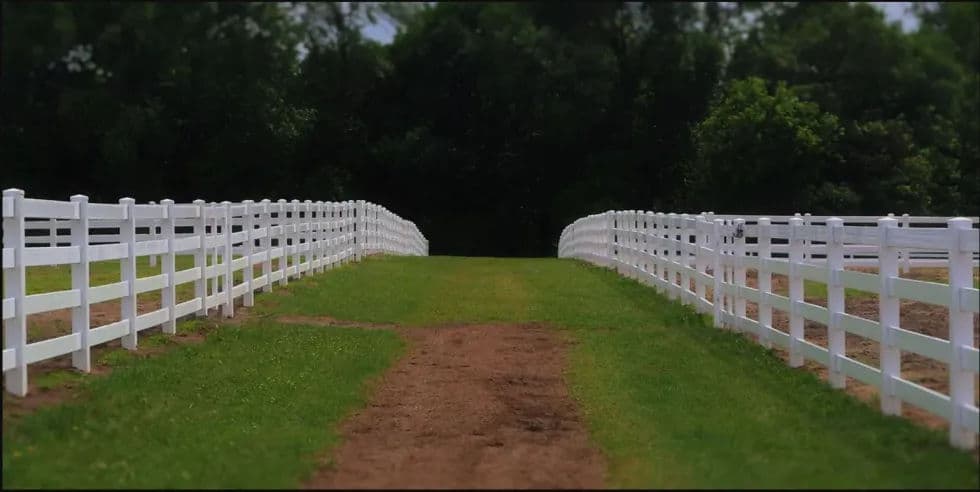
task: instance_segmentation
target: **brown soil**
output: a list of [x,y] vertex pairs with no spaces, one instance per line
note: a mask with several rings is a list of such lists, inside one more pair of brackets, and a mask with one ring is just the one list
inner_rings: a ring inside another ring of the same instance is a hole
[[391,329],[396,326],[393,324],[377,323],[339,320],[328,316],[312,316],[289,315],[276,317],[277,322],[291,324],[302,324],[320,326],[349,327],[368,329]]
[[566,343],[548,329],[535,325],[515,326],[484,325],[429,328],[395,328],[409,343],[409,352],[379,381],[370,404],[342,425],[343,443],[305,485],[309,488],[595,488],[603,486],[605,461],[590,443],[583,422],[562,378]]

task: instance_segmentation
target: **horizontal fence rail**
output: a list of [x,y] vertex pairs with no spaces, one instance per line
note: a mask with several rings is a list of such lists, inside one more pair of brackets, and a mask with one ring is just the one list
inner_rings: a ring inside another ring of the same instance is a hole
[[[807,359],[826,367],[831,386],[844,389],[847,376],[877,388],[883,413],[901,416],[903,401],[949,421],[951,445],[967,449],[976,446],[980,415],[975,404],[975,380],[980,364],[974,334],[974,315],[980,311],[978,289],[972,286],[973,268],[980,263],[978,218],[956,218],[895,216],[879,217],[773,216],[658,213],[632,210],[607,212],[580,218],[562,230],[557,257],[577,259],[616,270],[621,275],[655,286],[660,292],[713,317],[714,325],[756,335],[759,342],[768,347],[777,346],[789,351],[789,366],[801,367]],[[936,338],[900,327],[900,300],[913,300],[947,308],[949,339]],[[948,365],[949,394],[938,392],[901,377],[902,352],[912,352]],[[845,312],[845,287],[878,295],[878,322]],[[880,343],[879,367],[873,367],[846,356],[845,334],[857,335]],[[948,284],[900,278],[900,271],[922,266],[948,268]],[[827,286],[827,307],[804,301],[804,279]],[[804,324],[807,320],[827,326],[827,348],[805,340]],[[788,278],[788,297],[773,293],[772,283],[774,273]],[[788,319],[788,333],[773,327],[773,312],[783,312]],[[757,271],[757,289],[746,284],[746,269]],[[746,302],[757,304],[758,320],[746,316]],[[844,267],[875,267],[876,273],[848,270]]]
[[[186,205],[163,199],[159,204],[136,204],[132,198],[121,198],[118,204],[89,203],[87,196],[75,195],[68,202],[26,198],[20,189],[4,190],[2,201],[3,233],[2,261],[4,286],[2,313],[4,324],[3,372],[6,391],[22,397],[28,390],[28,365],[70,353],[75,368],[88,373],[91,369],[91,347],[118,339],[126,349],[136,349],[140,330],[158,326],[167,334],[175,334],[177,319],[187,316],[207,316],[209,310],[220,307],[223,317],[233,317],[235,300],[242,297],[243,306],[253,306],[255,290],[270,291],[275,283],[286,285],[290,279],[324,271],[374,253],[428,256],[428,242],[415,225],[381,206],[363,200],[336,202],[271,200],[215,203],[198,200]],[[71,334],[28,343],[28,316],[71,308]],[[31,266],[70,265],[71,290],[27,294]],[[90,263],[118,259],[121,273],[118,283],[90,286]],[[91,327],[90,308],[92,304],[120,300],[120,321]],[[148,313],[138,313],[137,295],[150,292],[160,292],[160,308]],[[151,266],[159,259],[161,274],[137,278],[136,261],[141,256],[149,256]],[[194,298],[177,303],[176,286],[193,282]],[[176,270],[177,255],[193,256],[193,268]],[[234,283],[236,273],[241,272],[241,282]]]

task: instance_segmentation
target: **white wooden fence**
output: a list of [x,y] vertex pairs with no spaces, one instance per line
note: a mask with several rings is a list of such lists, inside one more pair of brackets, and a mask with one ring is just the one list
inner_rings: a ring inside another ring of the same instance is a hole
[[[178,318],[190,315],[207,316],[210,309],[220,306],[224,317],[233,317],[235,299],[242,297],[244,306],[253,306],[255,290],[270,291],[275,282],[285,286],[291,278],[317,273],[373,253],[428,255],[428,242],[415,225],[382,207],[365,201],[319,202],[291,200],[206,203],[199,199],[190,204],[177,204],[167,199],[158,204],[136,204],[132,198],[121,198],[118,204],[90,204],[86,196],[76,194],[67,202],[26,198],[20,189],[4,190],[2,201],[3,233],[2,263],[4,286],[2,313],[5,328],[2,364],[6,391],[22,397],[28,391],[28,364],[71,353],[73,367],[86,372],[91,371],[91,347],[118,339],[126,349],[136,349],[139,331],[162,325],[162,332],[174,335]],[[28,315],[71,308],[71,334],[28,344]],[[27,295],[28,266],[71,265],[71,290]],[[90,263],[107,260],[120,260],[120,282],[90,287]],[[90,305],[120,299],[120,320],[93,328],[90,324]],[[138,279],[136,257],[160,256],[162,274]],[[137,294],[161,291],[161,308],[148,313],[137,314]],[[177,303],[176,286],[193,282],[195,298]],[[193,255],[194,267],[176,271],[176,255]],[[242,270],[242,282],[234,284],[235,273]],[[262,275],[254,276],[255,265],[261,265]]]
[[[972,287],[972,270],[978,263],[978,218],[771,216],[657,213],[631,210],[610,211],[581,218],[564,228],[559,240],[558,257],[579,259],[614,269],[704,313],[712,313],[715,326],[756,334],[760,343],[789,350],[789,366],[800,367],[807,358],[827,368],[831,386],[843,389],[847,376],[878,388],[882,412],[900,416],[903,401],[946,419],[950,424],[950,441],[955,447],[975,447],[980,418],[975,401],[975,378],[978,371],[978,350],[974,341],[974,313],[980,311],[978,289]],[[900,299],[914,300],[948,308],[949,339],[937,338],[900,328]],[[949,395],[901,378],[901,351],[913,352],[948,365]],[[878,294],[879,321],[868,320],[845,312],[845,287]],[[880,367],[873,367],[848,357],[845,352],[845,332],[880,342]],[[901,278],[898,269],[912,266],[948,267],[949,285]],[[827,308],[804,301],[804,278],[827,285]],[[828,329],[827,348],[803,339],[805,319],[825,325]],[[772,293],[772,274],[788,276],[788,298]],[[789,334],[772,327],[773,310],[786,312],[789,319]],[[759,288],[746,286],[746,268],[756,269]],[[746,301],[758,303],[758,320],[746,317]],[[847,266],[874,266],[877,274],[843,269]],[[706,296],[707,287],[712,289],[712,299]]]

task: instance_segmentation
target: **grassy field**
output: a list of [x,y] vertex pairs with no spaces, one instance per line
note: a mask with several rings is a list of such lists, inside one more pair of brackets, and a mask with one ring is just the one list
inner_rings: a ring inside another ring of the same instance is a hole
[[[969,454],[949,448],[944,434],[892,417],[829,387],[812,374],[786,367],[777,357],[741,336],[717,330],[691,310],[668,302],[649,288],[606,271],[570,260],[431,257],[427,258],[371,258],[257,297],[257,315],[326,315],[343,320],[419,325],[483,322],[548,322],[576,341],[567,375],[573,395],[580,401],[593,439],[609,459],[609,487],[715,487],[978,488],[977,466]],[[287,487],[297,485],[334,440],[331,428],[363,398],[364,381],[381,371],[402,348],[390,332],[322,329],[257,322],[239,328],[224,326],[199,346],[183,346],[149,360],[124,361],[106,378],[87,378],[84,400],[36,412],[3,434],[4,487],[66,486],[153,487]]]
[[39,410],[3,432],[3,488],[294,488],[316,465],[316,459],[338,439],[333,429],[351,408],[362,405],[366,394],[364,382],[383,371],[402,349],[404,343],[392,332],[298,326],[268,326],[260,323],[242,327],[222,326],[202,344],[177,347],[150,360],[128,356],[126,351],[113,352],[113,372],[104,378],[87,378],[81,400]]

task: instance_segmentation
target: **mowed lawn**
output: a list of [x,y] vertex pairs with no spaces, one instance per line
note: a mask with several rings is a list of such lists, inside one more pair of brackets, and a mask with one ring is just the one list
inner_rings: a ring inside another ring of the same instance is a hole
[[363,403],[370,381],[402,353],[402,341],[387,331],[282,325],[272,322],[278,314],[324,315],[343,320],[423,325],[484,322],[547,322],[575,341],[566,377],[582,407],[595,444],[608,456],[610,487],[715,487],[978,488],[978,471],[971,455],[948,447],[945,434],[881,415],[877,409],[830,388],[808,372],[792,369],[750,340],[716,329],[690,310],[668,302],[651,289],[608,271],[570,260],[430,257],[366,259],[257,297],[256,320],[241,327],[223,326],[200,345],[178,347],[156,358],[123,362],[104,378],[88,378],[81,401],[41,410],[4,430],[3,487],[290,487],[298,485],[337,440],[333,428],[347,413]]

